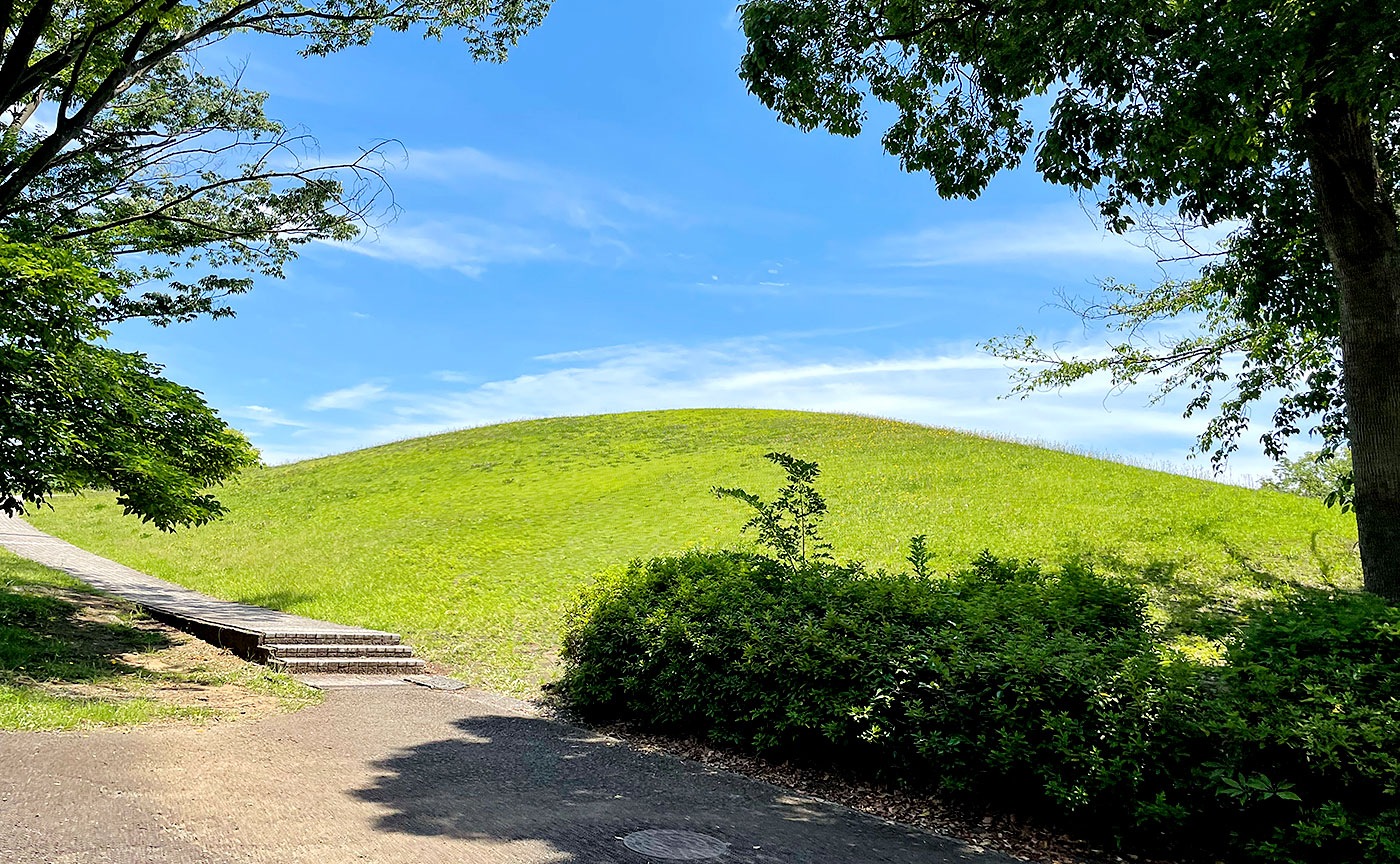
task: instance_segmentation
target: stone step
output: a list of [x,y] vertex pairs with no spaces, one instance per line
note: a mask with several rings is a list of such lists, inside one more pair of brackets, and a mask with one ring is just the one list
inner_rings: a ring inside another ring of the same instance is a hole
[[295,644],[345,644],[368,645],[398,645],[401,641],[399,634],[375,631],[328,631],[316,632],[264,632],[262,640],[264,644],[290,645]]
[[316,657],[336,658],[341,657],[411,657],[414,651],[409,645],[395,644],[352,643],[265,643],[260,646],[267,658]]
[[273,657],[268,662],[269,668],[291,674],[315,674],[338,673],[365,674],[416,674],[424,668],[422,659],[407,657],[350,657],[332,658],[318,657],[314,658],[292,657],[287,658]]

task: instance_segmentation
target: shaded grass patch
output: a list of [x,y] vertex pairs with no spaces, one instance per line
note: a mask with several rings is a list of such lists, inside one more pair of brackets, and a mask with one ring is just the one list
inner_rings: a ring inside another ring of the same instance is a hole
[[212,721],[242,713],[260,713],[272,706],[290,709],[319,700],[317,693],[285,676],[245,662],[148,618],[132,605],[96,591],[63,573],[0,551],[0,729],[30,730],[138,724],[157,720]]

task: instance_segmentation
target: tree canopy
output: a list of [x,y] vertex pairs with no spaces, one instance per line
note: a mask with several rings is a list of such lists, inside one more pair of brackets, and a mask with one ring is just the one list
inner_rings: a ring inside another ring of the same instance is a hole
[[[929,172],[943,196],[977,197],[995,175],[1031,157],[1041,176],[1092,197],[1107,229],[1161,228],[1152,214],[1170,213],[1168,231],[1191,226],[1237,225],[1221,250],[1200,250],[1201,278],[1140,288],[1109,283],[1105,298],[1080,304],[1077,311],[1120,328],[1122,336],[1108,356],[1062,358],[1027,334],[993,343],[995,351],[1030,364],[1017,382],[1021,389],[1061,386],[1102,371],[1121,384],[1164,375],[1167,389],[1194,389],[1189,411],[1216,409],[1200,444],[1223,457],[1235,447],[1257,402],[1283,394],[1262,436],[1267,451],[1281,457],[1287,438],[1309,428],[1322,433],[1328,451],[1352,446],[1355,501],[1367,589],[1400,601],[1400,246],[1395,207],[1400,136],[1400,19],[1380,0],[1224,0],[1073,2],[1069,0],[751,0],[742,7],[748,49],[739,71],[753,93],[788,123],[852,136],[863,130],[867,98],[889,104],[896,114],[883,143],[907,170]],[[1155,323],[1177,317],[1198,325],[1195,334],[1157,342],[1145,338]]]
[[278,278],[301,245],[316,240],[347,241],[376,209],[382,185],[376,146],[340,163],[320,160],[314,140],[264,113],[266,94],[244,87],[237,73],[213,74],[199,62],[200,52],[239,32],[295,40],[308,58],[367,44],[377,30],[417,31],[432,39],[457,32],[477,60],[501,61],[518,38],[543,19],[550,0],[429,0],[386,4],[371,0],[323,0],[305,3],[270,0],[109,0],[82,2],[0,0],[0,314],[0,508],[11,515],[60,491],[109,486],[127,510],[165,529],[207,521],[223,511],[208,489],[257,459],[255,451],[191,390],[163,378],[161,368],[139,354],[118,351],[103,344],[113,324],[143,319],[159,326],[234,313],[227,298],[247,291],[257,278]]

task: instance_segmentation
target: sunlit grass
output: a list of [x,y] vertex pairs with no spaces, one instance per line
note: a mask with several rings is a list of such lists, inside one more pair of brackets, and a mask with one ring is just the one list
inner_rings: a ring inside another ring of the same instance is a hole
[[820,462],[831,514],[826,533],[838,556],[898,568],[908,536],[925,532],[942,568],[953,566],[983,550],[1051,561],[1081,556],[1148,588],[1158,616],[1174,635],[1205,653],[1252,604],[1301,583],[1352,589],[1359,584],[1354,519],[1308,500],[1192,479],[1045,449],[908,424],[856,416],[745,410],[692,410],[527,421],[417,439],[323,459],[252,471],[220,493],[233,513],[221,523],[166,536],[126,516],[104,494],[58,501],[56,511],[34,514],[35,525],[141,570],[225,598],[266,605],[303,615],[400,632],[427,658],[449,664],[460,678],[493,689],[525,694],[553,676],[562,611],[576,591],[600,570],[635,557],[695,547],[742,546],[740,505],[708,494],[713,484],[738,485],[766,494],[777,486],[781,476],[761,455],[777,449]]
[[176,654],[170,639],[171,631],[156,627],[132,605],[101,594],[61,572],[21,559],[0,549],[0,730],[37,730],[137,724],[166,719],[205,721],[219,719],[222,712],[204,706],[183,704],[168,697],[179,685],[234,686],[250,692],[273,696],[285,710],[319,700],[318,693],[285,675],[223,655],[205,661],[182,656],[178,668],[159,662]]
[[37,688],[0,684],[0,729],[21,731],[58,730],[80,727],[134,725],[167,718],[194,720],[207,718],[212,713],[207,710],[183,706],[166,705],[151,699],[134,698],[115,700],[92,698],[77,698],[54,695]]

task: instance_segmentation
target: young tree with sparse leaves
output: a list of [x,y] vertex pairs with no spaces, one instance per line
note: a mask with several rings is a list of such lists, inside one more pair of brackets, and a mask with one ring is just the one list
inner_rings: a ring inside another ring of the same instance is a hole
[[[1124,337],[1107,356],[1062,358],[1026,335],[993,344],[998,353],[1033,365],[1018,382],[1021,390],[1060,386],[1105,371],[1120,385],[1155,375],[1196,392],[1190,410],[1218,409],[1200,445],[1223,457],[1249,424],[1249,407],[1281,390],[1284,396],[1263,438],[1268,451],[1280,457],[1285,439],[1312,423],[1331,452],[1350,445],[1365,588],[1393,602],[1400,601],[1400,242],[1396,205],[1400,150],[1400,16],[1383,0],[1184,0],[1110,0],[751,0],[741,7],[748,48],[739,71],[751,91],[788,123],[852,136],[862,130],[866,97],[889,104],[897,115],[883,142],[907,170],[930,172],[943,196],[976,197],[997,173],[1015,167],[1030,153],[1043,178],[1095,196],[1106,228],[1125,233],[1150,212],[1170,207],[1182,225],[1240,224],[1217,254],[1204,249],[1202,278],[1147,287],[1109,285],[1106,299],[1077,310],[1121,328]],[[1192,336],[1151,342],[1145,337],[1155,322],[1182,317],[1199,326]],[[1048,101],[1049,119],[1038,129],[1029,117]]]
[[248,291],[256,277],[279,277],[300,246],[313,240],[348,241],[379,204],[378,147],[338,164],[319,160],[312,140],[264,114],[266,94],[246,89],[235,74],[213,74],[198,62],[200,52],[237,33],[294,39],[307,57],[367,44],[377,30],[418,31],[431,38],[459,32],[477,60],[500,61],[519,37],[543,20],[550,0],[423,0],[419,2],[210,0],[0,0],[0,509],[13,515],[60,492],[111,487],[126,510],[165,529],[216,519],[223,508],[207,490],[257,460],[255,451],[191,390],[170,382],[143,355],[118,351],[102,344],[113,324],[142,319],[158,325],[233,314],[226,298]]

